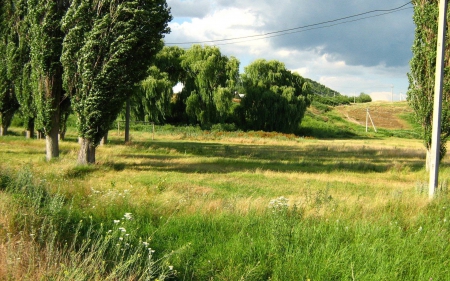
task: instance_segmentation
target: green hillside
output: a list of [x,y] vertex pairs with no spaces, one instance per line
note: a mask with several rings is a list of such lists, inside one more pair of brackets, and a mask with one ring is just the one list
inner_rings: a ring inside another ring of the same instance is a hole
[[[323,138],[375,137],[386,136],[392,136],[406,138],[420,138],[419,127],[414,122],[412,116],[412,111],[408,106],[406,102],[398,102],[394,103],[386,102],[372,102],[370,103],[360,103],[333,107],[318,103],[314,103],[308,110],[301,124],[299,134],[306,137]],[[367,108],[377,131],[375,131],[369,117],[367,125],[368,127],[366,133],[366,124]]]

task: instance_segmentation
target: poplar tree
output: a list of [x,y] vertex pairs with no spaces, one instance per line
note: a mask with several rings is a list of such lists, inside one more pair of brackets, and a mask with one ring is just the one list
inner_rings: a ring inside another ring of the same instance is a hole
[[16,36],[15,35],[15,10],[14,3],[10,1],[2,1],[0,3],[0,136],[5,135],[13,117],[19,106],[16,98],[14,80],[17,74],[16,71],[16,64],[14,63],[16,55],[15,48],[14,49]]
[[20,115],[22,118],[27,131],[27,137],[34,137],[34,123],[37,114],[32,93],[32,86],[31,75],[32,71],[30,57],[30,39],[31,31],[28,7],[28,0],[11,0],[9,1],[2,1],[0,6],[4,12],[1,17],[7,24],[3,25],[2,31],[8,33],[7,41],[8,41],[6,52],[0,52],[0,55],[4,53],[4,62],[0,67],[4,67],[10,80],[9,92],[18,101]]
[[37,127],[41,129],[45,135],[46,139],[46,155],[47,161],[59,156],[59,143],[58,139],[60,120],[60,103],[63,98],[62,79],[62,66],[60,60],[62,49],[62,42],[65,34],[61,31],[61,21],[67,9],[69,0],[28,0],[28,15],[30,22],[30,47],[31,77],[33,88],[33,99],[37,114]]
[[63,20],[63,30],[67,34],[63,43],[63,54],[61,60],[64,66],[64,86],[71,99],[72,106],[77,118],[77,129],[81,140],[78,164],[87,164],[95,162],[95,149],[101,140],[117,117],[124,103],[132,93],[135,85],[146,77],[147,70],[157,52],[162,48],[162,39],[165,33],[169,32],[168,23],[171,19],[170,11],[165,0],[73,0],[67,13]]
[[[434,96],[434,91],[436,64],[436,53],[438,24],[439,6],[439,0],[413,0],[414,10],[414,14],[413,18],[416,26],[415,33],[415,38],[412,48],[413,56],[410,62],[410,72],[408,73],[409,87],[407,94],[407,101],[414,111],[415,120],[422,126],[422,136],[427,152],[427,170],[431,146]],[[450,40],[446,40],[446,52],[444,62],[445,69],[444,73],[441,133],[440,159],[442,159],[446,152],[446,143],[450,135],[450,68]],[[447,14],[447,25],[450,25],[450,14]],[[448,27],[446,37],[450,38],[450,30]]]

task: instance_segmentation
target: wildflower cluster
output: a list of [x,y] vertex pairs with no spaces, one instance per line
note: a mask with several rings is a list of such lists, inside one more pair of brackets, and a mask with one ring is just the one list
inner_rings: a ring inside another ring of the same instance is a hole
[[283,212],[287,210],[289,208],[289,204],[288,203],[289,199],[288,199],[283,196],[280,197],[275,199],[270,200],[269,205],[269,209],[271,209],[273,213]]

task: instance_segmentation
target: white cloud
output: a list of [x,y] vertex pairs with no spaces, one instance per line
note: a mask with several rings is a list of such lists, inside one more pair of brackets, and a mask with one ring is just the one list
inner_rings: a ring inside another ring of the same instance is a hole
[[[256,59],[277,60],[285,63],[286,67],[342,93],[351,96],[364,92],[378,99],[390,100],[392,88],[395,101],[400,99],[399,92],[406,93],[408,85],[406,74],[409,70],[408,63],[414,30],[412,20],[412,9],[391,14],[336,26],[277,37],[256,40],[254,36],[334,19],[375,9],[394,8],[406,3],[402,0],[383,0],[372,2],[364,2],[326,0],[313,2],[304,0],[290,1],[276,1],[262,0],[257,2],[248,0],[168,0],[176,20],[170,24],[172,31],[166,38],[166,42],[204,42],[209,45],[213,44],[205,41],[244,37],[242,39],[214,42],[225,55],[237,57],[242,62],[241,69]],[[181,46],[189,48],[189,44]]]

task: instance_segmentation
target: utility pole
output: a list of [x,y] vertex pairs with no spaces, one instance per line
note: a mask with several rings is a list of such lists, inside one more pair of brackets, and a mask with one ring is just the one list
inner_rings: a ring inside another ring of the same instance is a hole
[[446,21],[447,13],[448,0],[440,0],[439,9],[439,16],[437,40],[436,72],[435,77],[435,90],[434,95],[433,118],[432,135],[430,163],[429,199],[434,198],[435,191],[438,185],[439,160],[440,152],[440,145],[441,123],[442,102],[443,80],[444,68],[445,46]]

